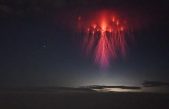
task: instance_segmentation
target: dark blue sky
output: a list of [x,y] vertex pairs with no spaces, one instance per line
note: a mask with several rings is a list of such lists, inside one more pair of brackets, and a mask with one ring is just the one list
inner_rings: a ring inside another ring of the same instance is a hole
[[[155,3],[151,2],[139,2],[143,4],[132,3],[131,0],[127,5],[127,2],[122,2],[122,4],[114,2],[104,2],[98,1],[91,4],[87,1],[83,3],[65,2],[64,6],[58,5],[59,9],[49,8],[42,7],[41,11],[36,13],[32,5],[28,6],[33,11],[25,11],[27,9],[16,9],[10,7],[15,7],[18,5],[10,5],[7,3],[2,3],[7,7],[13,9],[13,13],[8,13],[1,9],[0,32],[0,85],[3,86],[61,86],[65,85],[68,86],[91,85],[95,84],[106,85],[139,85],[146,80],[165,81],[169,81],[169,23],[167,14],[168,10],[166,2]],[[78,15],[76,12],[88,12],[93,9],[95,10],[104,8],[105,10],[106,7],[110,9],[111,5],[116,6],[116,10],[126,14],[129,12],[132,16],[128,18],[139,18],[135,20],[141,24],[147,24],[134,31],[135,42],[129,45],[127,56],[123,59],[119,58],[114,61],[112,61],[110,67],[106,70],[100,70],[98,66],[93,63],[91,57],[86,57],[83,53],[76,38],[78,34],[66,25],[63,24],[72,22]],[[21,15],[16,14],[17,10],[24,11]],[[62,19],[58,19],[63,15],[68,16]],[[71,16],[69,12],[74,12]],[[140,18],[145,18],[141,20]]]

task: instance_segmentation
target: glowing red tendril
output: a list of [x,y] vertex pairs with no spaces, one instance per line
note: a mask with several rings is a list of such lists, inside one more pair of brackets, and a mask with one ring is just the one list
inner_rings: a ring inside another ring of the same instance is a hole
[[[92,52],[94,55],[95,59],[94,59],[96,63],[100,65],[103,68],[107,67],[109,64],[110,59],[112,59],[116,58],[118,54],[125,55],[126,51],[126,35],[128,30],[127,25],[115,16],[112,16],[110,13],[100,12],[99,15],[95,16],[98,17],[87,22],[87,27],[85,23],[83,28],[86,32],[85,33],[83,43],[85,49],[87,53],[88,54]],[[79,17],[80,19],[81,21],[81,17]]]

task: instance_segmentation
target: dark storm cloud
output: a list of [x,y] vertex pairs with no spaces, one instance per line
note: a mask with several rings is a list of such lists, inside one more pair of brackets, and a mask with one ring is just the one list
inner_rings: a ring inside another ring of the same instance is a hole
[[1,4],[0,7],[0,15],[3,16],[11,16],[11,15],[15,16],[32,15],[41,15],[49,13],[52,9],[60,7],[65,5],[66,4],[64,0],[17,0],[13,1],[9,0],[1,0],[0,3]]
[[[122,0],[91,0],[93,1],[89,0],[12,0],[14,1],[8,0],[0,0],[0,16],[14,16],[33,15],[37,15],[35,16],[42,15],[46,15],[55,13],[55,11],[57,11],[62,8],[64,11],[64,9],[77,8],[85,8],[87,9],[97,7],[115,8],[119,8],[121,7],[126,9],[130,9],[134,11],[137,10],[141,10],[144,9],[144,13],[148,11],[152,13],[158,13],[159,10],[161,14],[162,13],[166,13],[162,10],[168,10],[168,8],[167,1],[163,0],[159,2],[151,1],[144,1],[146,2],[141,1],[129,0],[128,1]],[[163,1],[165,2],[162,2]],[[133,9],[134,7],[134,10]]]
[[132,90],[136,89],[135,90],[137,89],[141,89],[141,87],[133,86],[102,86],[98,85],[94,85],[92,86],[88,86],[89,88],[94,89],[99,89],[110,88],[114,88],[127,89],[134,89]]
[[169,82],[155,81],[145,81],[142,85],[145,87],[158,87],[165,86],[169,87]]
[[22,15],[20,16],[27,15],[45,15],[50,13],[54,11],[56,11],[60,8],[64,8],[66,7],[68,8],[72,6],[79,6],[86,5],[90,2],[87,0],[72,0],[74,1],[70,0],[13,0],[15,1],[7,0],[0,0],[0,14],[1,18],[3,16],[9,16],[14,15],[12,16],[17,16]]

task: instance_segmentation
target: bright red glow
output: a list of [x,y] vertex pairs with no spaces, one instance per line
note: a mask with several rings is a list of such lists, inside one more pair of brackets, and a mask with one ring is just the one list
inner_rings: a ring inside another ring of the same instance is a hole
[[95,18],[92,18],[87,21],[81,21],[87,23],[83,25],[83,29],[85,30],[85,34],[83,42],[84,47],[87,53],[88,54],[92,53],[94,56],[94,60],[98,65],[99,63],[100,67],[105,68],[109,66],[109,63],[111,59],[115,59],[118,55],[123,55],[123,57],[126,53],[126,39],[128,28],[126,24],[120,19],[116,16],[109,12],[102,11],[97,14]]

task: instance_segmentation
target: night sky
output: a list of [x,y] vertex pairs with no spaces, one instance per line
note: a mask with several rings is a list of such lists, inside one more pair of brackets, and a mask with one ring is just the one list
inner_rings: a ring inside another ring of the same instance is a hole
[[[76,0],[72,1],[68,0],[57,0],[59,1],[51,0],[16,0],[11,2],[10,0],[0,0],[0,75],[0,86],[4,87],[47,86],[72,86],[95,85],[128,85],[135,86],[140,85],[145,81],[169,81],[169,15],[168,17],[169,9],[169,2],[164,0],[156,1],[151,0],[134,2],[134,0],[106,0],[108,1],[100,0],[96,0],[92,2],[89,0]],[[80,46],[80,42],[77,38],[79,34],[78,32],[74,30],[75,26],[74,23],[79,14],[87,13],[98,9],[110,9],[119,12],[130,20],[135,25],[133,33],[134,41],[128,47],[126,57],[122,58],[120,57],[113,61],[111,63],[108,69],[104,70],[101,69],[92,61],[91,56],[86,56],[83,52]]]

